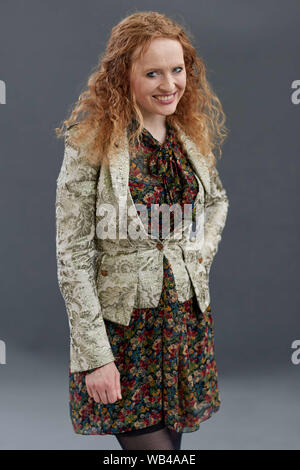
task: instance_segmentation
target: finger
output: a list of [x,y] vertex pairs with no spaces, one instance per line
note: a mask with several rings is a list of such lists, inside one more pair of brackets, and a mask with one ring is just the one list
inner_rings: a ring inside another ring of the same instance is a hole
[[97,390],[95,384],[92,382],[89,386],[90,394],[91,398],[95,401],[97,402],[99,399],[97,392]]
[[101,396],[96,388],[95,387],[94,394],[94,399],[97,403],[101,403],[101,400],[102,402]]
[[104,390],[99,390],[98,388],[97,392],[97,396],[98,394],[99,398],[103,404],[107,404],[108,402],[106,394],[106,391]]
[[110,386],[111,387],[106,389],[106,394],[108,402],[109,403],[114,403],[116,400],[117,399],[115,389],[114,391],[114,387],[112,387],[112,383]]
[[117,395],[117,399],[122,399],[121,390],[120,380],[120,376],[121,375],[117,374],[115,376],[115,387]]

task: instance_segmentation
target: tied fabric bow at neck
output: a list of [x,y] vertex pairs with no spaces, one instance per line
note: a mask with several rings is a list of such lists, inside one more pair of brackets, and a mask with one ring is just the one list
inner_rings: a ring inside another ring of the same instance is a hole
[[167,125],[167,133],[166,140],[162,145],[158,140],[154,138],[148,130],[144,128],[144,141],[146,145],[153,148],[153,150],[148,163],[150,175],[151,174],[160,178],[164,185],[166,190],[166,194],[167,204],[172,204],[176,202],[176,196],[178,189],[181,185],[178,164],[176,157],[173,150],[175,143],[173,140],[173,132],[169,125]]

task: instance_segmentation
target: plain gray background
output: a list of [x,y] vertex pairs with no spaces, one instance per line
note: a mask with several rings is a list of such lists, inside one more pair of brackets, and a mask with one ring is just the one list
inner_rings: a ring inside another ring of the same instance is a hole
[[300,79],[299,56],[300,2],[295,0],[282,1],[260,0],[158,1],[34,0],[0,1],[0,79],[6,81],[6,104],[0,106],[1,196],[2,229],[1,240],[1,306],[0,337],[6,344],[6,364],[0,365],[1,394],[0,409],[0,449],[121,449],[114,436],[80,436],[73,432],[69,415],[68,397],[69,329],[63,300],[57,285],[55,247],[55,187],[63,153],[63,141],[56,139],[53,129],[67,116],[104,48],[112,27],[124,17],[138,10],[157,10],[181,22],[191,31],[198,54],[205,60],[209,80],[222,102],[230,131],[218,168],[230,201],[228,216],[219,250],[212,265],[210,281],[212,311],[215,321],[215,338],[221,407],[215,415],[201,424],[200,431],[183,435],[182,449],[299,449],[300,432],[299,379],[300,367],[291,362],[292,342],[300,338],[299,303],[299,129],[300,105],[291,103],[292,81]]

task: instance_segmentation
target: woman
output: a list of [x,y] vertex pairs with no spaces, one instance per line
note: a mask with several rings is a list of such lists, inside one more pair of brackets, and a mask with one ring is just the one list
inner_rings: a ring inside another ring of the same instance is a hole
[[[182,433],[197,431],[201,422],[212,416],[220,406],[214,350],[214,324],[209,303],[208,276],[227,216],[228,199],[215,166],[214,147],[220,149],[226,134],[222,106],[206,80],[205,68],[182,27],[158,12],[139,12],[128,16],[113,28],[106,52],[89,80],[88,90],[82,93],[69,119],[64,121],[67,132],[57,129],[58,136],[66,135],[64,158],[57,182],[56,211],[58,278],[61,291],[66,303],[71,335],[71,359],[69,373],[70,395],[70,414],[74,430],[78,434],[114,434],[123,449],[180,449]],[[169,222],[154,216],[155,205],[166,208],[177,206],[191,208],[189,223],[183,227],[171,210]],[[121,216],[120,204],[125,202],[131,206],[125,216]],[[105,230],[101,217],[108,206]],[[205,215],[197,223],[197,210]],[[116,233],[116,228],[123,228],[123,237]],[[133,230],[132,223],[138,226],[140,230]]]

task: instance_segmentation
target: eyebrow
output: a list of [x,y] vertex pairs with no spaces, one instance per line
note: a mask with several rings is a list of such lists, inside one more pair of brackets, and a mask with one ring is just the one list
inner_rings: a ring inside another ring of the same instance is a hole
[[[148,71],[159,70],[163,70],[158,67],[153,66],[155,67],[145,69],[144,71],[146,72]],[[174,65],[170,68],[180,67],[184,67],[185,64],[181,63],[179,64]]]

